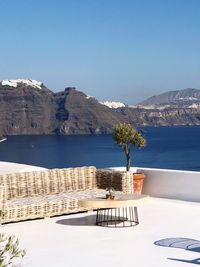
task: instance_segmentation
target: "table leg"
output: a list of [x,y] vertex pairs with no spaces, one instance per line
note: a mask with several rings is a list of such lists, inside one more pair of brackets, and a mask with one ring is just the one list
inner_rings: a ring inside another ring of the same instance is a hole
[[126,207],[122,208],[115,208],[101,209],[97,209],[96,218],[96,225],[100,226],[109,227],[128,227],[135,226],[139,224],[137,207]]

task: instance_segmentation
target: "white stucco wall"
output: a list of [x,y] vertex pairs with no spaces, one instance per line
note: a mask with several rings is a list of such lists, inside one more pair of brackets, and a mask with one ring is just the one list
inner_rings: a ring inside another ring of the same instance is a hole
[[11,162],[6,162],[0,161],[0,175],[5,174],[13,173],[18,172],[25,172],[40,171],[47,170],[46,168],[35,166],[30,165],[22,164]]
[[144,184],[142,193],[147,194],[151,196],[158,197],[176,199],[190,201],[195,201],[200,202],[200,172],[184,171],[172,170],[160,169],[138,168],[137,169],[145,173],[146,177]]
[[[163,169],[156,169],[146,168],[134,167],[130,169],[133,172],[141,172],[145,173],[146,177],[144,183],[142,193],[155,197],[175,199],[180,200],[200,202],[200,172],[188,171],[173,170]],[[112,169],[122,170],[125,171],[125,167],[117,167]]]

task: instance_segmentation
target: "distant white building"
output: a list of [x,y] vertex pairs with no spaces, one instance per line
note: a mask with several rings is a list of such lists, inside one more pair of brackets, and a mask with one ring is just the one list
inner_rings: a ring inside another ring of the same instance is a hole
[[127,106],[123,103],[119,102],[105,101],[103,102],[99,102],[102,104],[110,108],[116,109],[117,108],[123,107]]

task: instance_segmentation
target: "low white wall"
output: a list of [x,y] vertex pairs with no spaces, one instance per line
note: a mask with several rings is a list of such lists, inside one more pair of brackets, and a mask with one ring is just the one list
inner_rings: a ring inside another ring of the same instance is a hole
[[25,172],[40,171],[47,170],[46,168],[35,166],[23,164],[21,164],[10,162],[6,162],[0,161],[0,175],[5,174],[13,173],[18,172]]
[[[200,172],[188,171],[173,170],[163,169],[157,169],[137,167],[134,167],[130,169],[133,172],[143,172],[146,176],[143,187],[142,193],[155,197],[175,199],[179,200],[190,201],[200,202]],[[125,167],[115,167],[114,169],[125,171]]]
[[144,184],[142,193],[145,194],[156,197],[176,199],[188,201],[193,201],[200,202],[200,172],[172,170],[162,169],[138,168],[136,169],[145,173],[146,177]]

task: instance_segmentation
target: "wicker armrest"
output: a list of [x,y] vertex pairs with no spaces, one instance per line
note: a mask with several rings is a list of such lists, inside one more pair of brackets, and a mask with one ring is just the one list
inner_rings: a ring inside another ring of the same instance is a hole
[[2,219],[5,215],[5,204],[6,198],[5,189],[6,191],[5,186],[1,185],[0,186],[0,223],[1,221],[1,217]]
[[96,174],[97,180],[97,187],[102,189],[106,189],[106,188],[111,186],[114,187],[115,190],[124,192],[125,193],[133,193],[133,176],[132,172],[120,171],[108,170],[102,169],[98,169]]
[[5,195],[5,186],[4,185],[0,185],[0,209],[2,205],[4,205],[6,200]]

